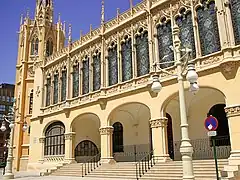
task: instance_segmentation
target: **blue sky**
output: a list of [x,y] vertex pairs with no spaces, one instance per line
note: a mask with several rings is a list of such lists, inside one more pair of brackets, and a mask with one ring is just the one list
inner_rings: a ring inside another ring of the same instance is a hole
[[[25,16],[28,7],[30,10],[31,17],[33,17],[34,12],[35,8],[36,0],[0,0],[0,15],[1,19],[0,32],[0,83],[15,83],[15,71],[17,55],[18,38],[17,31],[19,30],[20,16],[23,13]],[[79,39],[80,33],[82,29],[84,34],[88,32],[91,24],[93,25],[93,28],[97,28],[100,24],[101,8],[101,0],[54,0],[54,8],[55,22],[59,13],[61,13],[61,19],[65,21],[72,24],[73,40]],[[106,20],[111,19],[116,16],[116,9],[120,8],[121,13],[129,8],[129,0],[105,0],[105,8]],[[134,5],[135,4],[143,0],[133,0]]]

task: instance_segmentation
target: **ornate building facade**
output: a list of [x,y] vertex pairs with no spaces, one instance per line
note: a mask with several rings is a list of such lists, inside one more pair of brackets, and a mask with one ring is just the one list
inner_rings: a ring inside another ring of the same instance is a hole
[[[200,153],[211,151],[211,147],[204,125],[204,119],[211,114],[219,119],[219,127],[217,131],[219,139],[218,143],[219,155],[223,158],[229,158],[229,164],[240,165],[240,145],[238,141],[240,134],[239,128],[240,108],[238,94],[238,88],[240,84],[240,72],[239,68],[240,52],[240,2],[236,0],[145,0],[122,14],[117,13],[117,17],[108,22],[104,21],[104,2],[102,6],[101,26],[93,30],[76,41],[72,43],[71,30],[71,25],[66,36],[65,27],[60,20],[54,25],[52,1],[37,1],[35,18],[31,19],[27,16],[21,24],[19,36],[19,46],[16,81],[17,110],[21,114],[19,121],[26,119],[31,128],[30,133],[21,131],[21,123],[15,129],[18,135],[15,139],[15,169],[42,169],[55,166],[62,162],[80,162],[84,159],[101,153],[101,162],[131,161],[131,157],[125,155],[131,154],[133,147],[137,147],[137,153],[140,159],[142,154],[153,151],[155,156],[164,161],[169,159],[178,160],[180,156],[179,147],[181,138],[178,87],[176,76],[170,76],[177,73],[175,62],[176,58],[175,50],[176,41],[173,31],[175,29],[181,42],[181,49],[188,47],[192,49],[191,57],[199,76],[198,82],[200,89],[198,93],[194,95],[187,90],[189,85],[185,82],[186,107],[189,129],[189,134],[194,150],[193,159],[210,158]],[[151,90],[152,76],[155,72],[160,75],[163,88],[160,93],[154,94]],[[161,62],[162,71],[155,71],[153,65],[157,62]],[[64,42],[68,35],[68,45],[64,48]]]

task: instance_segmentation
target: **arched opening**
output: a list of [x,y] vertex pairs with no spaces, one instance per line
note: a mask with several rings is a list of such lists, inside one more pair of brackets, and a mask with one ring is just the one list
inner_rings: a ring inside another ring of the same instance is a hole
[[168,152],[171,159],[174,159],[174,148],[173,135],[172,122],[172,118],[167,112],[166,117],[168,119],[167,128],[168,146]]
[[50,124],[46,130],[45,135],[45,139],[44,154],[45,156],[58,155],[64,155],[65,153],[65,137],[64,139],[65,128],[64,124],[62,122],[58,121],[59,122],[55,122],[51,124]]
[[53,42],[51,38],[50,37],[47,41],[46,46],[46,56],[49,56],[53,54]]
[[84,162],[91,157],[93,157],[99,154],[99,151],[96,145],[96,144],[89,140],[85,140],[81,142],[76,146],[75,151],[75,160],[79,163]]
[[121,123],[120,122],[116,122],[115,124],[114,122],[113,129],[114,127],[113,136],[113,153],[119,152],[123,152],[123,127]]

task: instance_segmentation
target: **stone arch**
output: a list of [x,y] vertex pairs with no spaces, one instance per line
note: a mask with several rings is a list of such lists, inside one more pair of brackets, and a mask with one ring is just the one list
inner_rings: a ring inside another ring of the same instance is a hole
[[66,124],[62,121],[58,120],[54,120],[52,121],[51,121],[46,124],[45,125],[42,132],[42,136],[44,137],[47,129],[50,125],[57,122],[61,122],[64,126],[64,127],[66,131]]

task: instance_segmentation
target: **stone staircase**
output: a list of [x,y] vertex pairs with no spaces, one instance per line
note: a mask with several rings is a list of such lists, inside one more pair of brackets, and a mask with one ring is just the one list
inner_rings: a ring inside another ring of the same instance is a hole
[[[97,168],[87,175],[87,177],[101,178],[108,179],[106,178],[113,179],[125,179],[127,180],[136,179],[136,168],[135,163],[129,162],[125,163],[121,162],[122,163],[117,163],[113,165],[105,164]],[[168,161],[170,162],[162,163],[158,162],[139,179],[147,180],[178,180],[182,179],[182,161]],[[216,180],[216,176],[214,160],[194,160],[194,174],[196,180]],[[62,167],[50,174],[56,176],[82,176],[82,164],[71,164]],[[218,160],[219,169],[219,173],[224,167],[224,165],[227,165],[227,160]]]

